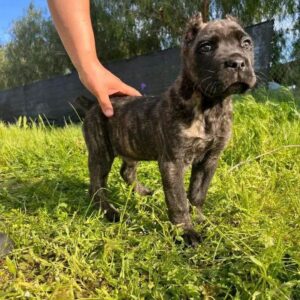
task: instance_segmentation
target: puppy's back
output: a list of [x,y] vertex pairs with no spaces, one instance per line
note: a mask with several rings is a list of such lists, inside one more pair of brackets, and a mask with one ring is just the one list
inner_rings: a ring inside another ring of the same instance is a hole
[[160,151],[162,138],[161,123],[161,113],[162,99],[157,96],[152,96],[132,97],[129,96],[125,97],[112,97],[111,101],[114,109],[114,113],[113,117],[108,118],[102,113],[98,103],[82,96],[76,100],[76,106],[84,115],[84,130],[85,136],[95,140],[101,136],[110,146],[115,155],[119,155],[136,160],[156,160]]

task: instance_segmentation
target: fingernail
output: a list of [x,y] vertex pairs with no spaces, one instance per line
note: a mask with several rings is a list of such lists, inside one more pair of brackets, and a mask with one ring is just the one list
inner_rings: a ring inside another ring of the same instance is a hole
[[113,109],[109,108],[104,110],[104,114],[108,117],[114,116],[113,115]]

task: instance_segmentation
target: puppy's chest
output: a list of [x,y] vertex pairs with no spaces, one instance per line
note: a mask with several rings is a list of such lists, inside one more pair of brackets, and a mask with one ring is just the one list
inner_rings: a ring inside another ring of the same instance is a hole
[[205,113],[199,113],[191,123],[187,126],[183,126],[180,131],[180,137],[181,143],[183,150],[184,157],[187,162],[193,161],[195,159],[201,159],[202,155],[203,157],[207,151],[212,150],[222,150],[225,146],[230,136],[231,132],[231,126],[232,120],[231,115],[231,111],[226,111],[222,112],[216,111],[210,111]]

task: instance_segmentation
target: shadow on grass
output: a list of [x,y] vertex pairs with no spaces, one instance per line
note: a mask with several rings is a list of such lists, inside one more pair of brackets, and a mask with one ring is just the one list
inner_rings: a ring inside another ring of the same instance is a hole
[[[4,211],[8,211],[14,209],[20,210],[33,215],[38,210],[43,209],[49,212],[51,212],[62,204],[68,208],[69,213],[76,212],[83,215],[88,215],[97,210],[98,210],[97,205],[93,204],[88,192],[89,184],[81,179],[74,177],[70,177],[63,175],[59,175],[54,178],[49,178],[45,177],[36,179],[26,180],[17,180],[13,179],[0,182],[0,205],[4,206]],[[119,188],[109,184],[108,196],[113,199],[113,204],[122,205],[124,201],[121,199],[117,199],[114,195],[120,194]]]
[[[63,175],[58,175],[56,178],[49,178],[46,177],[27,180],[6,180],[0,183],[0,209],[4,214],[14,215],[13,210],[18,210],[25,214],[33,216],[38,215],[42,210],[55,219],[61,210],[70,217],[75,214],[85,219],[99,213],[99,206],[93,202],[88,193],[89,184],[82,179],[77,177],[70,177]],[[162,231],[162,222],[168,222],[167,210],[165,206],[165,201],[161,206],[156,200],[160,198],[160,194],[142,197],[134,193],[131,188],[126,185],[121,178],[116,177],[108,185],[108,196],[109,200],[119,211],[122,217],[122,221],[117,223],[138,224],[142,224],[144,233],[151,231]],[[112,224],[104,217],[100,219],[105,223]],[[159,217],[153,221],[153,214]],[[154,197],[154,199],[149,198]]]

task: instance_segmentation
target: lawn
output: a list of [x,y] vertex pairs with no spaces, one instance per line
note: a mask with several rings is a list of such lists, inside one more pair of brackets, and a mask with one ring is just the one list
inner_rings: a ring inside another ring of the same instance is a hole
[[156,191],[152,197],[142,197],[133,193],[119,177],[120,160],[116,160],[109,178],[109,191],[112,200],[122,213],[121,223],[110,223],[97,211],[93,208],[87,195],[88,187],[87,154],[80,127],[76,125],[68,125],[63,128],[53,128],[42,125],[27,125],[26,120],[20,120],[18,124],[7,126],[0,123],[0,231],[8,233],[14,241],[15,248],[12,254],[0,260],[0,299],[226,299],[300,299],[300,114],[294,98],[284,90],[275,95],[262,91],[235,98],[234,105],[234,124],[232,140],[222,156],[215,176],[209,190],[204,211],[207,218],[205,223],[197,226],[206,239],[196,248],[185,248],[180,237],[180,230],[171,225],[167,218],[166,207],[158,168],[155,162],[141,163],[138,172],[141,181]]

